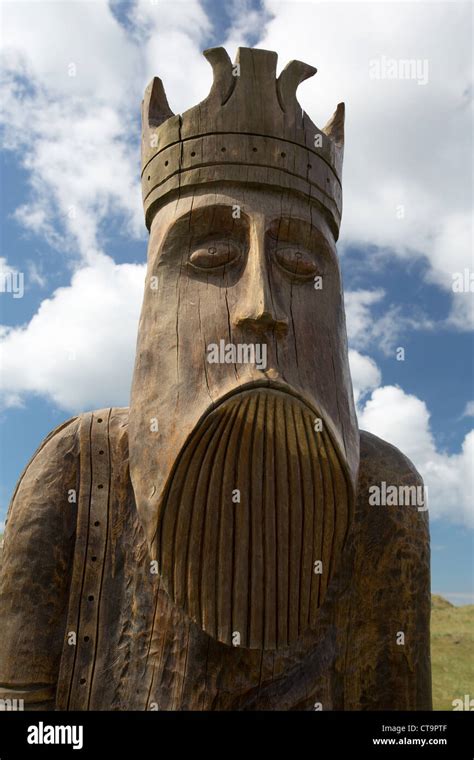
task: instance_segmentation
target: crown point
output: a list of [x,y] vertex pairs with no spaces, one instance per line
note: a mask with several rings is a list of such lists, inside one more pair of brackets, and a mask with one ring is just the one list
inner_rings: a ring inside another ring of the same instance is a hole
[[217,96],[222,106],[229,97],[235,84],[235,78],[232,74],[232,63],[226,50],[222,47],[212,47],[203,51],[203,55],[213,68],[213,83],[208,98],[213,99]]
[[238,47],[236,58],[236,63],[241,69],[240,76],[245,80],[254,78],[262,86],[271,86],[271,83],[275,81],[278,56],[276,52],[258,48]]
[[205,49],[203,52],[204,56],[213,66],[215,62],[225,61],[231,63],[229,56],[225,48],[221,46],[216,46]]
[[147,87],[145,91],[143,102],[143,122],[150,128],[159,126],[166,120],[174,115],[168,103],[167,98],[162,81],[159,77],[154,77]]
[[277,90],[280,106],[285,113],[295,106],[296,96],[296,92],[299,84],[317,73],[317,68],[298,60],[291,60],[283,70],[277,80]]
[[325,126],[321,131],[327,136],[332,139],[335,144],[339,146],[342,146],[344,142],[344,132],[345,110],[345,103],[338,103],[336,110]]

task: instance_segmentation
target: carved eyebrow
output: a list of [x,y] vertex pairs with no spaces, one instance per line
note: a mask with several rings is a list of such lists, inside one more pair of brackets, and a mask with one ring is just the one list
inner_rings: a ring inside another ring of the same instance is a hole
[[293,217],[281,216],[283,217],[274,218],[267,227],[267,233],[276,241],[298,244],[310,248],[323,248],[330,255],[334,254],[333,249],[325,234],[317,227],[312,223],[297,217]]
[[194,238],[198,238],[203,235],[207,235],[214,227],[219,233],[229,234],[242,233],[246,231],[248,227],[248,216],[242,211],[239,218],[232,217],[233,206],[229,204],[213,204],[207,206],[191,209],[180,217],[176,219],[168,233],[167,238],[172,238],[184,236]]

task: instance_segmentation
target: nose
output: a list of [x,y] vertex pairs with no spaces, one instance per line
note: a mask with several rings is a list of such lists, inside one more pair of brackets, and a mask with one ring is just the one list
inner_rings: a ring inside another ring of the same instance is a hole
[[263,223],[260,219],[252,225],[250,232],[250,242],[247,262],[239,283],[242,297],[237,306],[234,324],[242,330],[248,330],[255,333],[266,333],[273,332],[279,335],[285,335],[288,331],[288,320],[276,305],[275,299],[272,293],[265,250],[265,232]]

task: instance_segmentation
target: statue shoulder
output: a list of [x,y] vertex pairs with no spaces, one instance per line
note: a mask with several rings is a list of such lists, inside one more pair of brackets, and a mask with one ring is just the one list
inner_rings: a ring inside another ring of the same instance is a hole
[[21,473],[11,500],[6,522],[6,538],[12,532],[14,523],[22,523],[27,519],[26,512],[34,513],[43,505],[41,512],[43,517],[44,513],[54,509],[54,505],[47,496],[60,491],[62,494],[61,503],[64,498],[63,484],[72,486],[76,484],[75,473],[79,458],[79,432],[81,421],[81,416],[75,416],[64,422],[50,432],[43,440]]
[[358,518],[367,526],[372,525],[377,532],[384,524],[384,531],[390,528],[392,537],[403,542],[407,530],[419,542],[429,546],[428,521],[428,500],[422,477],[412,462],[397,447],[378,437],[365,431],[360,431],[360,459],[357,507]]
[[422,486],[423,481],[421,476],[410,459],[403,454],[397,447],[373,434],[366,431],[360,431],[360,460],[359,481],[368,481],[375,482],[377,478],[397,484],[407,483]]
[[94,423],[99,430],[103,429],[111,444],[120,445],[128,450],[127,426],[128,422],[128,408],[107,408],[77,415],[60,424],[47,435],[35,452],[21,474],[11,500],[6,522],[5,535],[7,544],[11,533],[15,532],[15,525],[25,537],[25,524],[31,524],[37,531],[40,525],[47,534],[50,520],[59,521],[69,536],[75,531],[76,506],[80,482],[80,465],[81,451],[85,451],[85,445],[90,446]]

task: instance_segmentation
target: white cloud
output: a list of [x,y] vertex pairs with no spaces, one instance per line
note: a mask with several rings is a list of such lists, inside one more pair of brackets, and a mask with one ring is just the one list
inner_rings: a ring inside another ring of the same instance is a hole
[[468,331],[473,329],[474,323],[474,300],[471,292],[465,292],[456,295],[451,313],[448,320],[447,324],[460,331]]
[[425,403],[415,396],[404,392],[401,388],[394,386],[384,386],[376,389],[359,412],[359,423],[360,427],[392,443],[411,459],[421,474],[428,489],[428,499],[431,518],[445,518],[452,522],[474,527],[474,430],[466,434],[459,454],[447,454],[437,449],[430,427],[430,415]]
[[230,56],[234,55],[238,47],[250,44],[247,40],[249,39],[254,40],[256,36],[261,35],[263,30],[270,18],[270,15],[264,7],[257,8],[252,6],[251,0],[231,0],[228,6],[228,10],[231,20],[231,24],[225,44],[225,46]]
[[[60,2],[49,2],[25,0],[21,2],[11,2],[3,4],[1,49],[8,67],[27,76],[31,86],[40,86],[45,92],[54,93],[56,97],[91,97],[112,104],[125,99],[130,83],[130,76],[135,73],[139,62],[139,51],[130,41],[126,32],[113,15],[107,0]],[[70,76],[70,63],[76,66],[76,76]]]
[[128,405],[137,329],[145,272],[144,265],[123,264],[118,266],[105,257],[93,267],[85,267],[75,273],[70,286],[57,289],[51,297],[43,301],[37,313],[25,327],[3,329],[1,348],[1,383],[5,406],[21,404],[26,393],[40,394],[50,399],[59,407],[70,412],[81,411],[92,407]]
[[[0,92],[3,104],[4,147],[16,151],[20,164],[28,171],[31,197],[16,210],[15,217],[19,223],[75,259],[74,265],[91,264],[104,253],[100,227],[112,216],[122,219],[122,231],[129,237],[145,236],[139,179],[139,106],[146,84],[158,71],[166,82],[172,107],[182,110],[204,97],[212,79],[210,68],[200,52],[204,35],[210,30],[210,23],[197,0],[186,2],[140,2],[130,7],[129,30],[119,24],[106,0],[91,2],[47,3],[34,2],[8,3],[3,8],[4,22],[2,51],[3,73]],[[177,50],[187,66],[176,65]]]
[[431,451],[434,447],[431,433],[429,429],[429,413],[424,402],[415,396],[406,393],[400,388],[396,386],[384,386],[376,389],[359,414],[359,423],[361,427],[387,440],[399,448],[419,466],[426,456],[426,452]]
[[464,410],[463,415],[464,416],[474,417],[474,400],[470,400],[472,401],[467,402],[466,406]]
[[[183,112],[205,98],[209,91],[212,80],[211,68],[202,54],[212,27],[211,21],[197,0],[186,0],[150,2],[150,0],[139,0],[132,7],[129,14],[129,19],[134,28],[134,39],[141,52],[142,90],[155,75],[159,76],[163,81],[171,109],[176,113]],[[143,93],[139,93],[140,100]]]
[[[49,104],[40,97],[25,97],[26,111],[17,110],[15,103],[12,108],[9,128],[17,130],[18,147],[25,150],[23,163],[30,173],[30,183],[33,190],[33,199],[17,209],[16,218],[32,231],[44,235],[50,243],[88,263],[104,253],[98,236],[100,225],[113,214],[122,215],[123,223],[134,236],[140,234],[143,225],[139,186],[132,158],[134,151],[127,143],[123,131],[123,126],[115,110],[107,106],[71,99],[68,104],[61,103]],[[35,150],[27,151],[27,142],[34,140]],[[34,126],[28,131],[26,122],[31,120]]]
[[47,278],[44,273],[41,265],[34,261],[28,259],[27,263],[27,267],[28,283],[32,283],[42,288],[46,287],[47,282]]
[[385,291],[381,288],[374,290],[362,290],[346,292],[344,297],[345,305],[347,328],[349,341],[354,344],[359,344],[370,329],[374,321],[370,309],[371,306],[380,302],[385,297]]
[[435,327],[435,323],[424,315],[415,307],[400,306],[395,304],[390,304],[381,316],[374,316],[372,308],[381,302],[385,297],[385,291],[381,288],[373,290],[365,290],[347,291],[344,296],[348,337],[351,346],[359,350],[378,348],[386,355],[393,355],[402,338],[412,330],[431,330]]
[[351,349],[349,352],[349,361],[353,387],[355,403],[359,404],[360,400],[370,391],[376,388],[381,383],[381,373],[374,360],[368,356],[360,354],[358,351]]

